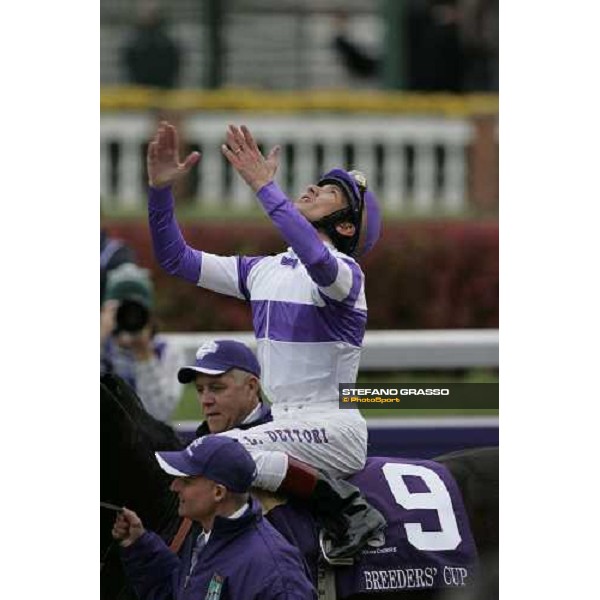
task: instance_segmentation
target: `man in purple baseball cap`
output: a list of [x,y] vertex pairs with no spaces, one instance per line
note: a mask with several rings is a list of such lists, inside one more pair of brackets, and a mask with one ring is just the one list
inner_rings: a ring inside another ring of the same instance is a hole
[[[178,478],[191,478],[201,476],[225,487],[230,491],[236,493],[243,493],[248,492],[256,475],[256,464],[246,449],[236,440],[230,438],[209,435],[201,438],[197,438],[182,451],[171,451],[155,452],[158,463],[165,472]],[[180,506],[180,516],[194,517],[193,508]],[[182,514],[182,510],[190,512],[190,514]],[[173,483],[174,491],[178,491]]]
[[120,542],[123,567],[139,597],[207,598],[261,600],[315,600],[317,596],[299,552],[262,516],[262,508],[248,493],[256,474],[255,462],[243,445],[234,439],[215,435],[208,435],[193,441],[185,450],[156,452],[157,461],[163,470],[174,477],[171,488],[179,497],[178,514],[193,521],[192,534],[188,536],[179,556],[173,552],[157,534],[146,530],[137,514],[125,507],[117,517],[111,534]]
[[253,426],[271,421],[272,417],[269,406],[262,401],[260,389],[260,366],[252,350],[238,340],[207,340],[197,349],[195,364],[182,367],[178,372],[178,381],[183,384],[193,384],[205,419],[196,430],[196,438],[210,433],[219,433],[235,428],[243,430]]
[[229,126],[221,153],[250,187],[289,247],[275,256],[219,256],[187,246],[174,217],[172,186],[199,161],[199,153],[192,153],[180,164],[176,128],[163,121],[148,148],[149,220],[155,258],[165,270],[198,286],[250,302],[263,390],[272,404],[273,420],[244,431],[237,429],[220,433],[241,440],[256,460],[258,473],[255,485],[270,491],[279,491],[305,499],[334,541],[330,558],[353,556],[386,524],[381,514],[363,499],[359,490],[342,480],[365,467],[367,440],[367,424],[358,410],[339,409],[339,383],[355,383],[367,318],[364,274],[356,259],[372,249],[380,234],[381,218],[375,198],[363,173],[337,168],[329,171],[315,184],[309,185],[295,201],[290,200],[274,180],[279,160],[278,146],[264,158],[248,128]]

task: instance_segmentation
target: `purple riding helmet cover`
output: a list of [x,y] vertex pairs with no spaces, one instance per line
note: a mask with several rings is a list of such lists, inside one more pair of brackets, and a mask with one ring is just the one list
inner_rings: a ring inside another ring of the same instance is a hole
[[[323,175],[318,184],[333,183],[342,187],[348,199],[352,212],[357,220],[361,221],[360,229],[356,246],[353,255],[358,258],[367,254],[374,246],[381,235],[382,223],[381,213],[377,199],[373,192],[367,189],[366,177],[359,171],[348,171],[338,168],[334,168]],[[365,201],[363,208],[361,199]]]

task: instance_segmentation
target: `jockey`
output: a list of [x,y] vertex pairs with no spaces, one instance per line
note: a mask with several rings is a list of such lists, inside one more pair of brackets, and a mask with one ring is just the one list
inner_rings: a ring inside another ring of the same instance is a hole
[[[164,269],[201,287],[251,302],[263,388],[273,405],[273,421],[245,431],[234,430],[220,434],[240,439],[251,453],[259,469],[254,485],[270,491],[280,491],[307,499],[333,541],[332,559],[353,555],[386,524],[382,516],[361,497],[358,489],[341,479],[361,470],[366,462],[367,424],[358,410],[338,410],[338,383],[356,381],[367,312],[364,290],[364,274],[354,258],[365,254],[376,243],[381,226],[377,203],[362,174],[334,168],[315,185],[310,185],[299,199],[292,203],[273,180],[278,164],[279,147],[274,148],[265,160],[248,129],[230,126],[222,153],[256,194],[266,212],[290,247],[278,256],[218,256],[187,246],[174,217],[172,184],[187,173],[200,158],[196,151],[179,163],[177,132],[173,126],[163,121],[148,148],[149,200],[149,220],[155,256]],[[199,361],[218,353],[218,348],[206,348]],[[214,373],[224,372],[215,359]]]

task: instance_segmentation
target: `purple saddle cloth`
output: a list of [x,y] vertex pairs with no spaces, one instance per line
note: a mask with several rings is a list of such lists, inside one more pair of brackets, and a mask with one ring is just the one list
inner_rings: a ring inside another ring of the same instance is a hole
[[[342,599],[357,593],[388,592],[398,590],[461,587],[469,583],[477,566],[477,552],[460,492],[453,478],[445,467],[433,461],[383,457],[367,458],[365,469],[351,477],[349,481],[360,488],[367,500],[386,517],[387,526],[382,536],[371,541],[361,552],[352,566],[336,567],[336,585],[338,598]],[[276,508],[269,513],[269,520],[293,543],[301,549],[316,585],[318,548],[318,531],[310,513],[298,505],[290,504]]]

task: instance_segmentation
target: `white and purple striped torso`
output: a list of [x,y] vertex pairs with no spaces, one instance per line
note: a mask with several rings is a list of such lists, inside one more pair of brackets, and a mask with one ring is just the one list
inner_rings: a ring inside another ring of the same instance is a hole
[[262,371],[261,377],[262,385],[276,413],[285,408],[301,408],[309,404],[311,411],[338,408],[338,383],[356,381],[367,316],[363,272],[354,260],[327,243],[327,248],[338,264],[337,278],[329,287],[318,286],[309,275],[305,267],[291,248],[277,256],[255,257],[224,257],[202,252],[199,286],[251,301],[254,329],[257,340],[258,357]]
[[310,405],[310,412],[336,410],[336,422],[357,420],[364,421],[358,410],[338,410],[338,383],[355,383],[367,316],[363,273],[355,260],[340,252],[330,243],[324,242],[311,223],[302,216],[278,185],[272,181],[257,191],[257,197],[273,223],[289,246],[287,252],[272,256],[251,257],[214,255],[191,247],[185,242],[174,216],[174,201],[170,187],[149,190],[149,223],[154,251],[159,264],[168,272],[202,287],[251,302],[261,373],[262,386],[273,405],[273,415],[277,419]]

